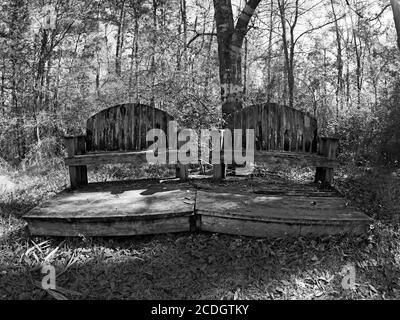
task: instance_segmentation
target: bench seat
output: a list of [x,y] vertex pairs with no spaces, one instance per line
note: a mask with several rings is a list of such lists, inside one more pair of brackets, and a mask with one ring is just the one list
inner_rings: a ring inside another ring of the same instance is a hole
[[[256,163],[262,163],[268,165],[294,165],[315,167],[336,168],[338,164],[337,160],[332,160],[320,155],[281,151],[256,151],[254,159]],[[105,164],[132,163],[147,163],[147,155],[154,151],[125,151],[123,152],[92,152],[81,155],[76,155],[66,158],[65,161],[66,166],[100,165]]]
[[68,166],[98,165],[103,164],[133,163],[147,163],[146,155],[152,151],[124,151],[122,152],[91,152],[86,154],[80,155],[75,155],[71,157],[67,157],[65,160],[65,164]]
[[311,167],[315,167],[336,168],[338,165],[338,160],[328,159],[328,157],[316,154],[292,152],[286,151],[255,151],[255,163],[262,163],[268,165],[285,165]]

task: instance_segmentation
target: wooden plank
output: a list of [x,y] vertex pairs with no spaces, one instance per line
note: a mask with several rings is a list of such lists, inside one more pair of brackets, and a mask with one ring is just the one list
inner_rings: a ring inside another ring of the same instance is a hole
[[[64,142],[67,149],[67,153],[69,157],[84,156],[85,152],[85,136],[77,136],[75,137],[64,137]],[[87,169],[86,165],[78,165],[80,166],[69,167],[70,183],[72,188],[76,188],[80,186],[86,185],[88,184]]]
[[[325,157],[330,160],[336,160],[336,153],[338,145],[339,140],[335,138],[320,138],[320,148],[319,153]],[[333,168],[327,167],[323,166],[317,166],[315,178],[315,183],[320,181],[323,185],[328,186],[332,185],[333,179]]]
[[316,118],[312,117],[308,114],[298,110],[284,106],[273,104],[267,104],[263,105],[258,105],[245,108],[241,111],[243,121],[241,127],[243,129],[254,129],[256,133],[257,143],[257,150],[274,150],[285,151],[302,152],[306,151],[310,153],[316,153],[317,123]]
[[97,165],[100,164],[107,164],[130,163],[146,163],[147,161],[146,155],[153,151],[136,151],[132,152],[114,152],[96,153],[92,153],[71,157],[65,158],[65,164],[68,166]]
[[93,116],[87,120],[87,139],[89,148],[88,151],[138,151],[146,149],[147,144],[145,140],[147,132],[155,127],[157,120],[161,118],[166,119],[159,124],[161,128],[166,127],[166,121],[173,118],[164,111],[149,106],[137,104],[123,104],[103,110]]
[[132,139],[133,139],[133,143],[134,149],[132,150],[140,150],[140,109],[138,105],[135,105],[134,110],[134,133]]
[[135,120],[134,115],[134,107],[131,106],[131,103],[127,109],[127,118],[126,116],[127,127],[126,144],[127,150],[135,150],[134,145]]
[[[153,154],[155,152],[151,150],[146,150],[144,151],[135,151],[113,152],[96,152],[88,153],[84,155],[80,155],[69,157],[65,159],[65,164],[68,166],[73,166],[107,164],[130,163],[136,163],[140,164],[147,163],[147,155]],[[168,160],[169,154],[169,149],[165,151]],[[162,154],[159,150],[157,154]],[[178,150],[171,150],[173,151],[178,152]],[[163,163],[159,165],[165,165]]]
[[255,151],[255,163],[262,163],[270,165],[291,165],[308,166],[319,167],[334,168],[338,166],[338,162],[335,160],[329,159],[323,156],[313,154],[303,153],[288,152],[282,151]]
[[258,105],[257,108],[257,115],[255,119],[255,139],[256,149],[254,150],[262,150],[263,146],[263,134],[262,119],[262,115],[263,105]]
[[74,237],[83,236],[87,237],[100,236],[130,236],[156,234],[167,233],[186,232],[190,232],[190,217],[168,217],[170,218],[151,220],[136,220],[114,221],[81,221],[69,222],[65,220],[53,221],[47,221],[35,219],[30,220],[28,226],[30,234],[37,236],[51,236]]
[[146,142],[146,136],[147,134],[150,130],[155,129],[155,107],[149,107],[151,108],[147,108],[146,117],[146,125],[145,140],[145,144],[147,150],[153,142]]
[[[323,191],[321,197],[313,184],[272,184],[267,187],[262,181],[256,179],[253,184],[260,190],[261,185],[267,191],[295,191],[300,194],[283,195],[255,194],[248,191],[247,187],[237,181],[231,184],[228,179],[225,186],[213,185],[206,191],[196,185],[197,191],[190,184],[168,181],[161,183],[157,180],[127,181],[91,184],[78,190],[65,191],[33,210],[23,218],[28,221],[29,229],[33,235],[52,236],[121,236],[189,231],[196,226],[201,230],[206,231],[262,237],[293,235],[351,233],[364,234],[372,220],[347,204],[346,200],[331,192]],[[314,195],[306,193],[314,190],[318,194]]]
[[196,199],[196,213],[205,216],[223,217],[227,218],[257,221],[262,221],[292,223],[340,223],[344,222],[365,223],[370,223],[370,219],[365,215],[359,212],[354,208],[346,206],[346,201],[341,198],[321,198],[286,196],[260,196],[248,194],[216,193],[202,191],[198,191]]
[[268,108],[268,141],[269,141],[267,150],[273,150],[273,123],[272,119],[273,111],[272,105],[269,105]]
[[332,192],[324,191],[310,191],[298,189],[289,190],[287,189],[281,189],[273,190],[269,189],[267,190],[263,189],[259,189],[253,191],[254,194],[263,195],[279,195],[294,196],[298,196],[302,195],[308,197],[333,197],[337,196],[337,193],[333,191]]
[[261,123],[261,127],[262,133],[261,131],[262,141],[262,145],[261,150],[267,150],[268,148],[268,124],[266,123],[267,115],[267,110],[266,105],[263,105],[261,111],[261,120],[260,118]]
[[322,225],[307,225],[284,223],[266,222],[252,221],[236,219],[230,219],[222,217],[202,216],[200,228],[202,231],[206,231],[214,233],[222,233],[234,235],[239,235],[264,238],[271,238],[293,236],[314,236],[331,235],[346,234],[350,233],[354,235],[362,235],[366,233],[368,229],[368,225],[350,224],[346,224],[334,225],[330,224]]
[[271,105],[271,143],[270,150],[277,150],[277,126],[278,124],[276,120],[277,120],[276,113],[277,113],[277,109],[276,105]]
[[72,191],[65,191],[53,198],[32,210],[24,217],[29,220],[36,219],[64,219],[73,221],[77,219],[83,219],[102,220],[131,219],[146,220],[192,215],[194,210],[195,192],[188,184],[170,184],[150,182],[122,182],[89,184],[88,186]]
[[317,119],[315,118],[311,118],[311,127],[313,131],[312,132],[312,139],[311,152],[313,153],[317,153],[318,151],[318,138],[319,140],[318,134]]
[[94,125],[93,124],[94,120],[95,119],[91,118],[87,121],[86,139],[86,151],[88,152],[92,151],[94,147],[94,143],[93,138],[94,140],[92,129]]

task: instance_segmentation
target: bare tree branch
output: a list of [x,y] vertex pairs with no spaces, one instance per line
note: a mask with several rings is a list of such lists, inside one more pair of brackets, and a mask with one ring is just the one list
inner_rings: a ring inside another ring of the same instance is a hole
[[192,43],[200,37],[203,36],[211,36],[213,37],[218,35],[216,33],[208,32],[204,33],[200,33],[196,31],[194,32],[196,33],[195,36],[188,42],[187,47],[188,49]]
[[246,35],[248,31],[248,26],[251,19],[258,5],[261,1],[262,0],[250,0],[248,1],[247,1],[245,6],[241,12],[239,16],[235,27],[235,31],[236,39],[237,43],[241,43]]
[[344,15],[335,20],[331,21],[319,26],[311,28],[311,29],[305,31],[299,35],[296,39],[294,43],[296,44],[301,37],[307,34],[320,29],[324,27],[334,23],[342,19],[347,15],[345,13]]
[[385,11],[392,5],[390,4],[386,4],[388,5],[384,6],[380,13],[378,13],[375,17],[369,18],[367,18],[367,19],[356,9],[352,8],[348,0],[346,0],[346,3],[351,10],[358,16],[361,18],[371,22],[380,18]]

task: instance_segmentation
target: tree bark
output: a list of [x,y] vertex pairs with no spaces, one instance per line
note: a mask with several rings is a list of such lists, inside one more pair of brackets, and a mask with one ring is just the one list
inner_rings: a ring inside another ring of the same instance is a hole
[[43,102],[43,96],[44,76],[47,52],[48,36],[47,30],[43,30],[43,34],[42,37],[40,50],[39,55],[39,59],[37,67],[36,79],[35,83],[35,87],[34,104],[35,108],[34,112],[37,113],[41,110]]
[[[286,3],[281,0],[278,0],[278,4],[281,21],[282,29],[282,40],[284,56],[286,73],[288,94],[289,102],[289,107],[294,107],[294,89],[295,85],[294,70],[295,48],[296,42],[294,36],[294,32],[297,22],[299,15],[299,1],[297,0],[295,2],[295,13],[294,20],[292,24],[288,22],[286,15]],[[287,24],[289,24],[289,36],[287,30]]]
[[[212,45],[213,41],[213,37],[211,35],[209,38],[209,41],[207,45],[207,49],[206,68],[206,74],[204,80],[204,92],[203,94],[204,98],[207,98],[209,93],[209,83],[212,76],[211,73],[211,64],[210,66],[211,61]],[[212,35],[215,31],[215,22],[213,22],[212,31]]]
[[3,117],[5,114],[5,75],[6,71],[5,58],[3,57],[2,61],[3,63],[2,68],[1,85],[1,90],[0,94]]
[[343,80],[343,69],[342,46],[342,42],[340,33],[339,26],[337,19],[337,15],[335,9],[334,1],[332,0],[331,0],[331,4],[333,16],[334,16],[335,24],[335,29],[337,49],[337,62],[336,60],[337,68],[337,78],[336,101],[336,118],[338,122],[339,120],[339,116],[340,112],[343,108],[343,89],[344,85]]
[[244,81],[243,90],[243,99],[245,99],[246,98],[248,81],[247,77],[248,71],[247,61],[248,59],[248,41],[247,36],[244,41],[244,51],[245,55],[244,60],[243,77]]
[[249,0],[240,14],[236,26],[234,24],[231,0],[214,0],[214,6],[217,31],[219,66],[219,71],[221,91],[222,111],[223,121],[222,126],[230,128],[232,127],[234,112],[243,108],[242,62],[242,56],[241,51],[245,35],[246,37],[248,25],[255,10],[260,2],[260,0]]
[[157,28],[157,11],[158,7],[157,0],[153,0],[152,4],[153,24],[153,31],[152,46],[151,67],[151,95],[150,104],[151,106],[155,106],[155,94],[156,68],[155,60],[156,52],[157,40],[156,36]]
[[120,14],[118,24],[117,40],[116,47],[116,56],[115,67],[117,76],[120,77],[121,75],[121,58],[124,39],[124,34],[123,29],[125,14],[125,0],[122,0],[121,5]]
[[[138,55],[138,48],[139,26],[139,14],[138,10],[134,7],[134,32],[132,42],[131,61],[130,65],[129,88],[129,98],[131,99],[134,97],[136,103],[138,103],[138,87],[137,89],[138,81],[138,70],[139,66]],[[135,81],[132,79],[135,78]]]
[[186,72],[187,56],[187,17],[186,6],[187,8],[186,0],[181,0],[180,11],[181,9],[181,16],[183,27],[183,40],[184,60],[184,68],[183,68]]
[[273,13],[274,5],[274,0],[270,0],[270,19],[269,34],[268,43],[267,64],[267,83],[268,81],[267,88],[267,103],[270,103],[273,95],[272,88],[272,49],[273,29],[273,25],[274,11]]

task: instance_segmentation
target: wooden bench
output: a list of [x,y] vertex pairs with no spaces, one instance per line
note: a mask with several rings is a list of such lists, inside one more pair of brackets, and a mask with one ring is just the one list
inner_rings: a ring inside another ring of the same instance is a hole
[[[289,107],[275,104],[264,104],[247,107],[236,113],[232,118],[228,119],[227,128],[243,129],[243,143],[245,140],[245,129],[254,129],[255,142],[254,140],[255,160],[255,164],[265,164],[269,166],[282,165],[295,165],[316,167],[315,182],[319,182],[326,186],[331,185],[333,177],[333,169],[337,166],[336,155],[339,140],[335,138],[319,137],[318,134],[317,119],[309,114]],[[214,172],[215,179],[223,177],[225,170],[216,165]]]
[[[68,156],[65,160],[65,164],[69,167],[70,181],[72,188],[83,186],[88,184],[87,171],[87,165],[126,163],[146,163],[146,151],[153,142],[146,142],[146,135],[150,129],[161,129],[168,132],[168,123],[174,118],[166,112],[156,108],[140,104],[123,104],[106,109],[99,112],[87,120],[86,131],[86,135],[78,136],[66,136],[64,141],[67,149]],[[185,180],[188,176],[187,167],[177,164],[176,169],[177,177]]]
[[[235,114],[228,122],[228,128],[243,129],[243,142],[245,142],[245,129],[253,129],[255,134],[254,148],[255,152],[255,163],[271,166],[280,165],[296,165],[316,167],[315,181],[320,182],[324,185],[331,185],[333,177],[333,169],[337,166],[336,151],[338,144],[338,139],[332,138],[318,137],[317,119],[306,113],[287,107],[274,104],[266,104],[248,107]],[[174,118],[166,112],[153,107],[139,104],[125,104],[109,108],[101,111],[87,120],[86,135],[69,137],[64,137],[68,155],[65,162],[69,168],[71,187],[75,188],[88,184],[87,171],[87,165],[126,163],[146,163],[148,150],[152,142],[146,142],[146,135],[150,129],[160,129],[168,133],[168,124]],[[183,180],[188,179],[188,166],[177,163],[176,168],[176,176]],[[218,180],[226,177],[225,164],[220,165],[214,165],[214,178]]]

